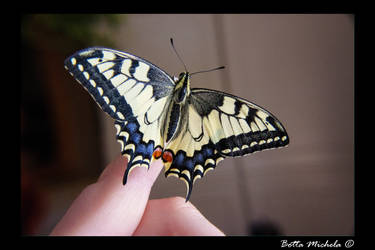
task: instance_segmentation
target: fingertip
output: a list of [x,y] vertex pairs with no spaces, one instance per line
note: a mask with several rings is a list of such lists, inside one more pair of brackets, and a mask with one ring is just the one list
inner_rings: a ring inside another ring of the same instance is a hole
[[152,185],[156,179],[160,172],[163,166],[163,164],[161,160],[152,161],[145,172],[144,167],[133,167],[130,171],[127,169],[128,161],[126,157],[120,155],[107,165],[107,167],[103,171],[99,178],[97,182],[101,182],[105,181],[112,182],[118,182],[124,184],[122,185],[127,185],[128,183],[135,182],[149,183]]
[[161,161],[153,163],[148,172],[139,168],[135,168],[130,175],[125,186],[122,185],[122,179],[127,163],[125,157],[119,156],[108,165],[102,173],[97,182],[86,187],[76,199],[71,206],[63,218],[55,228],[51,235],[131,235],[135,230],[141,219],[148,200],[151,188],[162,167]]
[[182,197],[177,196],[163,199],[150,200],[148,203],[140,224],[135,232],[135,235],[151,235],[168,236],[172,235],[179,236],[225,236],[224,233],[204,217],[196,207],[189,201]]
[[107,165],[99,177],[97,182],[101,182],[106,179],[108,178],[113,179],[117,179],[122,178],[124,172],[128,164],[128,162],[127,158],[121,155],[118,155],[112,162]]

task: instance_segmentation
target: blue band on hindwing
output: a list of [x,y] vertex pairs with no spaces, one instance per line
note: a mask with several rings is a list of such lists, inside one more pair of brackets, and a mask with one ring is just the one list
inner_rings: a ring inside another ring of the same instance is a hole
[[[139,131],[139,123],[134,119],[125,123],[125,122],[116,121],[115,124],[120,125],[121,129],[116,137],[118,141],[119,140],[123,141],[124,147],[121,153],[124,155],[128,155],[129,159],[128,165],[123,178],[123,184],[126,184],[129,171],[136,165],[140,165],[143,164],[149,166],[150,161],[151,163],[152,154],[154,150],[155,142],[152,140],[146,142],[142,140],[144,134]],[[121,135],[121,132],[126,132],[128,135],[128,139]],[[141,156],[141,160],[133,161],[139,156]],[[128,145],[132,146],[127,148]]]
[[[216,167],[216,160],[220,157],[224,157],[218,153],[215,153],[215,147],[213,143],[210,143],[203,146],[201,150],[195,152],[193,156],[190,157],[186,155],[186,152],[180,149],[175,156],[174,154],[173,160],[174,159],[169,169],[165,172],[165,176],[167,176],[171,173],[179,174],[179,177],[185,179],[188,185],[188,190],[186,200],[188,200],[191,194],[194,180],[197,175],[203,178],[204,173],[207,169]],[[198,168],[196,169],[194,168],[199,165],[203,168],[203,172]],[[184,173],[187,169],[189,173],[189,176],[185,175]],[[178,169],[178,172],[177,172],[173,169]],[[210,159],[207,164],[205,162]]]

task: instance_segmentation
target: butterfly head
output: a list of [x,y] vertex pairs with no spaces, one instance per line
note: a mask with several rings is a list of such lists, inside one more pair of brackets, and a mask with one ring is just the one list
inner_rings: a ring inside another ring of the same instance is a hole
[[174,93],[174,101],[177,103],[181,103],[185,102],[186,98],[190,93],[190,74],[187,72],[181,72],[178,79],[176,82]]

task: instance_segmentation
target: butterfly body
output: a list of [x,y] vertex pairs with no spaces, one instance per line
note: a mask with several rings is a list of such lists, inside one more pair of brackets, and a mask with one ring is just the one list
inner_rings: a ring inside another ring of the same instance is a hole
[[186,201],[190,196],[194,181],[216,167],[218,163],[226,157],[242,156],[260,150],[285,146],[289,143],[289,138],[283,126],[273,115],[264,109],[244,99],[223,92],[200,88],[190,88],[190,74],[186,72],[181,73],[175,81],[166,73],[148,61],[131,54],[110,49],[93,47],[78,52],[65,60],[65,67],[87,90],[103,111],[115,120],[116,137],[121,145],[121,153],[128,158],[128,165],[124,175],[123,183],[125,184],[132,169],[139,166],[148,168],[153,160],[162,159],[165,166],[165,175],[178,177],[187,183],[187,192]]

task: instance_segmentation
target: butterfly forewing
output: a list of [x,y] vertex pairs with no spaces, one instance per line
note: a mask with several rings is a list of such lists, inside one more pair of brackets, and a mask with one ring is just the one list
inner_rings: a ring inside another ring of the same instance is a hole
[[65,66],[69,71],[88,91],[101,108],[113,118],[117,120],[124,120],[141,115],[156,102],[160,99],[169,95],[174,87],[174,82],[166,73],[152,64],[145,60],[130,54],[114,50],[102,48],[89,48],[78,52],[65,60]]
[[244,99],[222,92],[204,89],[192,89],[191,102],[198,112],[203,118],[203,126],[207,128],[210,138],[220,153],[225,156],[240,156],[260,150],[284,146],[289,143],[289,139],[285,129],[275,116],[264,109]]
[[162,141],[160,133],[160,121],[169,97],[174,87],[174,82],[166,73],[149,62],[143,59],[130,54],[114,50],[103,48],[89,48],[78,52],[65,60],[65,66],[69,71],[87,90],[102,109],[104,111],[116,120],[115,126],[117,130],[117,139],[121,145],[121,152],[129,159],[128,167],[124,176],[124,184],[130,170],[137,166],[143,166],[148,167],[155,147],[162,145]]

